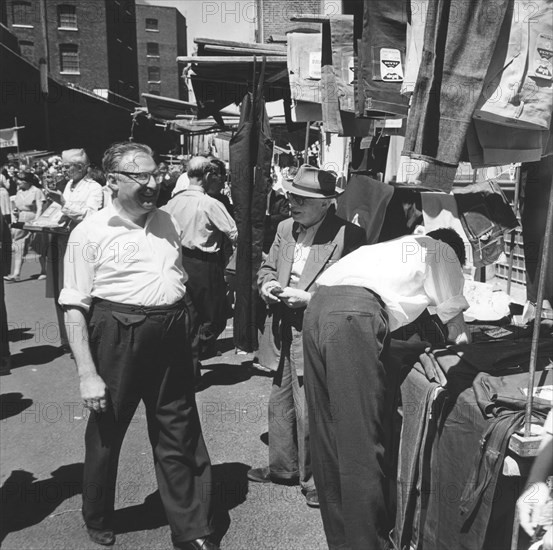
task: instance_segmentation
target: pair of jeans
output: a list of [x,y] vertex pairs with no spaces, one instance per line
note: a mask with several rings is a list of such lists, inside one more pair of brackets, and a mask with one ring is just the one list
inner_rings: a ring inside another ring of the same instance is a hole
[[85,453],[83,488],[83,515],[87,526],[97,529],[111,528],[116,494],[116,482],[119,456],[124,437],[141,399],[145,404],[148,433],[154,457],[155,469],[160,494],[175,544],[206,536],[212,532],[211,521],[212,516],[210,491],[206,491],[212,484],[210,459],[204,441],[195,400],[189,333],[189,316],[190,300],[187,298],[174,307],[162,308],[143,308],[103,301],[94,301],[90,312],[89,339],[92,356],[99,375],[107,386],[109,403],[107,411],[101,413],[91,412],[85,434]]
[[549,0],[521,0],[511,3],[491,60],[482,95],[474,113],[474,118],[510,127],[537,130],[548,130],[551,124],[553,105],[553,68],[551,63],[553,31],[553,2]]
[[360,116],[372,115],[381,117],[392,116],[406,117],[408,113],[408,99],[400,94],[405,63],[407,19],[406,0],[364,0],[363,31],[358,50],[357,103],[357,111]]
[[510,0],[498,0],[491,5],[487,0],[464,1],[432,0],[428,7],[423,54],[409,113],[403,154],[409,158],[424,161],[419,179],[422,184],[426,183],[425,171],[436,171],[438,167],[446,170],[446,176],[453,178],[447,171],[448,167],[455,167],[460,160],[469,124],[482,90],[490,61],[490,53],[495,46]]
[[305,369],[305,384],[309,415],[314,476],[318,491],[322,519],[329,548],[355,550],[382,550],[388,547],[388,533],[391,527],[390,523],[387,476],[389,467],[386,452],[387,433],[388,375],[383,360],[389,341],[388,319],[385,309],[377,296],[365,288],[344,285],[331,287],[321,286],[313,296],[305,313],[303,329]]
[[269,446],[269,467],[272,477],[284,480],[294,480],[298,478],[303,491],[315,490],[315,484],[312,471],[309,435],[308,415],[303,384],[303,377],[298,376],[298,371],[303,369],[302,333],[290,324],[285,314],[282,320],[282,343],[279,366],[275,374],[269,401],[268,424]]

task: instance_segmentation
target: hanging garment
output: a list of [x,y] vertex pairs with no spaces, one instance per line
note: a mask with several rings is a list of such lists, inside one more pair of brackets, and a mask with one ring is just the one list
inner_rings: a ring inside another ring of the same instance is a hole
[[482,93],[474,113],[474,118],[485,120],[506,126],[547,131],[550,127],[553,108],[553,2],[549,0],[523,0],[512,3],[506,16],[492,57]]
[[410,97],[414,91],[417,77],[422,58],[422,54],[424,42],[424,34],[429,3],[429,0],[410,0],[408,8],[407,34],[406,39],[407,48],[406,51],[405,74],[401,89],[401,93]]
[[364,0],[363,31],[358,51],[357,102],[357,111],[359,116],[370,116],[371,111],[378,111],[388,116],[395,115],[406,117],[408,110],[408,100],[400,92],[404,78],[405,56],[406,26],[406,17],[405,0]]
[[382,228],[387,206],[393,194],[393,187],[363,175],[353,174],[350,178],[345,191],[338,199],[338,206],[336,214],[344,220],[352,222],[364,229],[367,239],[367,244],[376,243]]
[[463,227],[459,218],[459,214],[455,197],[451,194],[435,192],[423,192],[421,195],[421,200],[425,232],[429,232],[437,229],[446,227],[454,229],[465,241],[467,241]]
[[[321,92],[320,88],[321,74],[322,35],[318,32],[309,33],[305,32],[291,32],[287,34],[288,39],[287,46],[287,64],[292,103],[292,117],[295,122],[322,120],[321,103]],[[304,104],[295,112],[294,104],[299,102]],[[301,109],[309,109],[303,115]]]
[[491,11],[488,0],[452,3],[448,0],[432,0],[429,5],[426,23],[423,54],[407,122],[404,155],[419,162],[416,175],[411,176],[413,181],[418,180],[421,184],[435,187],[440,185],[440,178],[436,176],[436,171],[442,171],[451,181],[444,181],[440,188],[449,191],[453,185],[454,171],[446,168],[455,168],[460,160],[469,124],[482,90],[490,61],[490,53],[495,46],[510,0],[496,0]]
[[549,139],[549,131],[516,127],[507,129],[497,123],[473,118],[467,133],[466,143],[469,161],[473,168],[506,165],[513,163],[531,162],[540,160],[544,153]]
[[[543,250],[547,213],[548,205],[551,200],[553,173],[553,159],[546,157],[539,162],[522,164],[521,177],[522,188],[521,197],[521,219],[525,266],[527,300],[534,303],[537,301],[539,275],[544,254]],[[553,304],[553,250],[549,255],[545,278],[544,297]]]
[[466,235],[473,248],[473,262],[475,267],[480,267],[494,263],[504,250],[504,232],[514,230],[518,225],[518,221],[502,190],[496,182],[490,180],[455,189],[454,194],[463,227]]
[[234,321],[234,336],[235,346],[245,351],[254,351],[257,347],[257,327],[256,323],[257,305],[257,293],[256,276],[261,263],[267,196],[271,188],[270,179],[273,146],[268,118],[260,85],[255,95],[248,93],[242,101],[239,127],[230,142],[230,157],[231,189],[238,234],[236,258],[236,295]]

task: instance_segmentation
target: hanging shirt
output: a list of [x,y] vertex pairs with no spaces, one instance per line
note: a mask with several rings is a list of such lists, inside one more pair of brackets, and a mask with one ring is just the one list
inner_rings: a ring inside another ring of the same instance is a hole
[[101,185],[92,179],[85,177],[79,181],[75,186],[72,179],[68,181],[63,192],[63,196],[66,201],[62,209],[63,213],[74,221],[79,222],[83,220],[86,216],[102,208],[103,204],[103,194]]
[[237,229],[236,224],[222,203],[207,195],[202,187],[197,185],[190,185],[188,189],[171,199],[162,209],[174,217],[182,230],[182,246],[191,250],[196,249],[208,253],[217,253],[221,249],[223,233],[235,244],[237,237]]
[[318,278],[317,285],[328,286],[350,285],[364,287],[378,294],[384,303],[389,316],[391,332],[413,321],[427,308],[445,323],[470,306],[463,295],[464,279],[461,266],[453,249],[445,243],[426,236],[409,235],[394,240],[362,247],[346,256],[330,267]]
[[98,298],[125,304],[147,306],[172,305],[184,297],[187,277],[182,267],[180,242],[181,236],[174,219],[168,213],[157,210],[149,213],[144,228],[119,215],[118,207],[115,203],[88,217],[71,232],[64,261],[64,285],[58,301],[63,306],[76,306],[88,311],[93,298]]

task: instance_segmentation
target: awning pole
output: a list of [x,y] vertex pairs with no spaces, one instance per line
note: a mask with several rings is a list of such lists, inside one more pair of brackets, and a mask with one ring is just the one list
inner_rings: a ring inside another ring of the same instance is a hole
[[308,164],[308,150],[309,144],[310,130],[310,126],[311,122],[309,120],[306,124],[305,144],[304,149],[304,164]]
[[[513,265],[514,257],[513,259],[515,245],[516,229],[512,229],[510,237],[509,253],[508,262],[508,273],[506,289],[506,293],[510,295],[512,279],[512,275]],[[518,168],[518,173],[515,182],[515,186],[513,204],[513,209],[516,217],[518,214],[518,208],[520,189],[521,170]]]
[[531,422],[533,398],[534,382],[537,358],[538,344],[544,295],[548,261],[551,250],[551,234],[553,230],[553,189],[550,188],[548,210],[545,229],[543,248],[543,255],[539,274],[537,300],[534,323],[530,360],[527,392],[527,397],[524,422],[524,436],[529,437],[531,433]]

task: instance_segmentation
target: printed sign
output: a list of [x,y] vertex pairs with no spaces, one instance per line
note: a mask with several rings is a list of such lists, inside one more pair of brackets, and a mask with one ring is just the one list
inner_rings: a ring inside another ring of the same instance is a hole
[[382,81],[399,82],[403,81],[404,75],[401,60],[401,53],[399,49],[385,48],[380,48],[380,59],[381,77]]
[[316,52],[310,52],[309,57],[309,78],[314,79],[321,79],[321,51]]
[[553,80],[553,37],[543,34],[539,34],[536,45],[536,51],[534,54],[533,71],[531,71],[535,77],[548,80]]
[[18,147],[18,130],[11,128],[9,129],[0,129],[0,148]]

